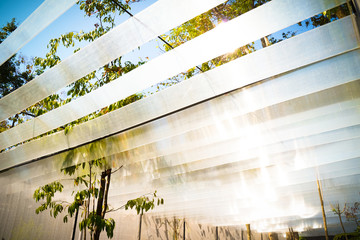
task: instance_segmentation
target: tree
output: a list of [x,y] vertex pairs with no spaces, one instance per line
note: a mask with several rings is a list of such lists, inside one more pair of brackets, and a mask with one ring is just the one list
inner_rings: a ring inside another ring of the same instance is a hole
[[[63,34],[59,37],[50,40],[47,46],[49,50],[45,58],[35,57],[34,63],[26,66],[27,71],[21,74],[17,73],[15,78],[7,78],[1,77],[0,84],[4,83],[4,94],[6,89],[14,90],[31,79],[56,65],[61,62],[58,52],[61,47],[72,48],[75,53],[81,49],[77,47],[77,43],[86,41],[92,42],[112,29],[115,25],[115,17],[124,13],[124,10],[130,9],[130,3],[140,2],[140,0],[125,1],[109,0],[80,0],[78,3],[80,9],[83,10],[86,17],[94,17],[99,21],[94,25],[94,29],[88,32],[70,32]],[[25,121],[29,118],[37,117],[45,113],[63,105],[100,87],[126,73],[145,63],[142,59],[136,63],[128,62],[130,61],[122,62],[121,56],[105,65],[101,68],[90,73],[68,86],[65,96],[57,94],[53,94],[25,110],[1,124],[2,130],[5,130]],[[37,137],[36,138],[51,134],[58,131],[62,131],[65,129],[67,133],[74,125],[82,123],[122,107],[143,97],[142,93],[132,95],[125,99],[112,104],[89,115]],[[14,23],[6,27],[5,33],[0,36],[5,39],[8,34],[16,28]],[[15,72],[7,67],[3,72],[9,75]],[[11,67],[16,67],[14,65],[22,62],[11,62]],[[24,82],[24,77],[27,72],[29,76]],[[4,62],[3,66],[7,66]]]
[[347,206],[344,213],[347,220],[349,221],[353,221],[356,225],[358,227],[360,227],[358,216],[360,212],[360,202],[356,202],[352,205],[354,206]]
[[[89,229],[94,239],[98,238],[101,231],[105,229],[108,233],[112,233],[115,222],[105,218],[107,210],[107,195],[113,170],[108,166],[97,175],[93,172],[94,168],[103,167],[101,159],[62,169],[64,174],[72,176],[75,172],[88,169],[88,173],[84,175],[77,175],[73,184],[84,184],[86,188],[75,193],[73,202],[68,205],[64,202],[53,201],[54,193],[63,191],[63,186],[60,181],[50,183],[40,188],[33,194],[36,201],[45,201],[39,208],[38,213],[50,208],[50,212],[54,217],[67,208],[69,218],[72,217],[81,207],[85,217],[80,224],[82,229]],[[44,59],[39,57],[35,59],[34,67],[36,74],[40,75],[46,70],[58,64],[61,60],[58,53],[60,47],[74,48],[74,53],[80,49],[75,46],[80,42],[87,41],[91,42],[102,36],[113,28],[116,16],[123,13],[125,9],[130,9],[130,1],[104,0],[80,0],[78,4],[87,17],[95,17],[99,21],[94,25],[94,29],[88,32],[72,32],[66,33],[57,38],[50,40],[48,47],[49,51]],[[96,89],[143,64],[143,60],[136,63],[127,62],[123,63],[121,56],[97,70],[87,75],[70,85],[66,93],[66,97],[55,94],[28,108],[24,113],[36,117],[71,101]],[[269,1],[270,0],[228,0],[223,4],[203,14],[174,29],[165,38],[173,47],[177,46],[213,28],[223,21],[227,21]],[[75,125],[89,120],[119,108],[127,104],[142,98],[143,94],[137,94],[99,110],[89,115],[45,134],[63,130],[67,133]],[[251,52],[255,50],[253,43],[241,47],[234,52],[216,58],[201,65],[201,71],[206,71],[220,65]],[[144,196],[130,201],[127,206],[136,208],[138,212],[152,207],[157,193],[153,193],[153,199]],[[192,68],[184,73],[180,78],[169,80],[175,82],[192,76],[198,72],[197,68]],[[261,39],[263,48],[275,42],[267,36]],[[92,204],[94,211],[90,211],[91,199],[96,200],[97,204]],[[165,50],[171,50],[169,46],[165,44]],[[99,185],[95,185],[95,179],[99,179]],[[24,120],[19,118],[18,122]],[[16,125],[13,120],[12,125]]]
[[[202,14],[171,30],[169,34],[163,37],[172,47],[168,45],[164,45],[165,51],[168,51],[200,35],[212,29],[222,22],[226,22],[259,6],[269,1],[269,0],[229,0],[224,3]],[[161,85],[165,86],[175,84],[178,82],[191,77],[200,72],[204,72],[242,56],[255,51],[253,42],[248,44],[240,47],[233,52],[215,58],[202,64],[199,68],[194,67],[186,71],[166,82]],[[264,47],[270,45],[268,38],[264,37],[262,39]]]
[[345,203],[344,206],[345,207],[341,210],[338,202],[337,204],[334,205],[336,206],[333,206],[331,205],[332,210],[335,215],[338,215],[340,224],[341,226],[346,240],[348,240],[348,238],[344,227],[343,224],[341,215],[344,213],[347,207]]
[[[170,45],[163,45],[166,52],[212,29],[223,22],[226,22],[270,1],[268,0],[227,0],[226,2],[202,14],[171,30],[169,34],[162,36]],[[202,63],[200,67],[194,67],[163,83],[162,82],[162,87],[167,87],[201,72],[205,72],[209,70],[257,50],[256,49],[254,42],[238,48],[234,51],[215,58],[209,61]],[[310,27],[317,27],[348,15],[349,13],[349,5],[344,4],[329,10],[298,23],[299,26]],[[263,48],[292,37],[296,35],[296,31],[287,31],[278,36],[271,35],[262,37],[260,41]]]
[[[25,62],[24,58],[19,58],[15,55],[8,60],[0,66],[0,98],[6,95],[32,79],[31,71],[27,71],[21,72],[19,68],[20,64]],[[0,30],[0,44],[17,28],[16,22],[14,17],[11,22],[9,22],[4,26]]]
[[[63,191],[64,186],[60,180],[50,183],[38,188],[35,192],[33,196],[36,202],[42,201],[41,205],[37,208],[36,213],[39,213],[49,209],[51,216],[57,217],[59,213],[67,211],[67,214],[63,217],[63,221],[67,222],[69,217],[77,216],[78,210],[82,211],[83,219],[79,224],[80,230],[88,229],[90,232],[91,239],[97,240],[103,230],[106,230],[107,236],[112,238],[115,225],[115,220],[105,218],[107,212],[119,210],[109,208],[108,199],[109,188],[112,174],[118,170],[114,170],[107,164],[105,159],[99,159],[75,165],[72,165],[72,155],[70,151],[63,163],[65,167],[60,170],[65,174],[73,177],[74,186],[83,185],[82,189],[74,193],[74,201],[70,203],[60,200],[54,200],[55,193]],[[77,43],[84,41],[92,42],[112,29],[115,25],[115,17],[130,8],[129,1],[121,2],[116,2],[116,0],[80,0],[78,4],[88,17],[93,16],[97,18],[99,22],[94,25],[94,30],[87,32],[71,32],[61,35],[59,38],[51,39],[48,45],[49,52],[46,54],[46,58],[35,57],[35,68],[38,75],[42,74],[45,70],[54,66],[62,60],[58,55],[59,47],[74,48],[74,53],[80,49],[75,47]],[[135,63],[128,62],[122,63],[121,56],[97,70],[87,75],[70,85],[66,93],[67,98],[65,99],[57,94],[54,94],[31,107],[26,110],[30,112],[36,117],[71,101],[76,98],[84,95],[145,63],[142,61]],[[65,129],[65,135],[75,125],[89,120],[124,106],[142,98],[143,94],[135,94],[125,99],[117,102],[96,112],[75,121],[45,134],[48,134]],[[135,208],[138,214],[142,214],[158,205],[163,204],[164,200],[156,195],[156,190],[154,193],[146,194],[135,199],[129,200],[123,207],[126,209],[131,208]],[[97,142],[90,144],[96,146]],[[138,2],[134,0],[131,2]]]
[[[130,200],[124,205],[116,209],[111,208],[108,202],[108,197],[110,185],[111,175],[120,170],[124,166],[120,166],[117,170],[112,170],[108,165],[106,159],[102,158],[68,167],[61,169],[65,176],[73,176],[73,178],[63,179],[49,183],[36,189],[33,196],[36,202],[41,202],[41,204],[36,210],[36,215],[48,209],[50,210],[50,215],[55,218],[62,212],[67,213],[63,217],[63,223],[68,222],[68,218],[78,215],[79,209],[82,213],[83,218],[79,223],[80,232],[86,229],[90,232],[90,240],[98,240],[102,231],[106,231],[108,238],[112,238],[115,225],[115,221],[111,218],[105,218],[107,212],[112,212],[124,208],[126,209],[133,208],[137,209],[137,214],[142,214],[152,209],[157,205],[164,204],[164,200],[156,195],[156,190],[154,193],[146,194],[135,199]],[[64,186],[62,182],[71,180],[75,186],[79,186],[80,190],[73,192],[73,202],[67,202],[63,200],[55,200],[55,192],[63,192]],[[71,162],[72,153],[69,153],[65,161]],[[86,232],[83,237],[86,239]]]
[[[19,87],[33,79],[34,77],[32,69],[32,64],[26,61],[24,56],[14,55],[0,66],[0,98],[3,97]],[[0,29],[0,44],[18,27],[14,18]],[[0,123],[0,132],[4,131],[9,128],[14,126],[17,122],[21,122],[24,115],[28,115],[28,113],[24,111],[10,118],[8,122],[4,121]],[[25,70],[21,69],[25,67]]]

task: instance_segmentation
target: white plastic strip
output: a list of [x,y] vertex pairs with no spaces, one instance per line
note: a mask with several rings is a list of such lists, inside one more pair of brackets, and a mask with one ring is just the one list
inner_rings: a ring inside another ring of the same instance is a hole
[[0,121],[9,117],[36,103],[89,73],[101,67],[107,63],[129,52],[139,46],[179,25],[184,22],[216,6],[225,0],[199,0],[195,1],[189,0],[160,0],[148,8],[129,19],[100,38],[87,46],[30,82],[8,95],[0,99]]
[[[99,144],[107,147],[100,152],[94,151],[88,152],[86,158],[98,158],[156,141],[196,128],[206,126],[215,116],[219,117],[219,125],[222,125],[222,116],[229,117],[229,110],[226,115],[222,114],[223,109],[228,109],[230,105],[240,114],[244,114],[265,108],[269,106],[317,91],[348,82],[347,73],[351,73],[360,60],[358,55],[358,61],[350,57],[344,61],[339,57],[322,62],[294,72],[276,79],[276,84],[264,84],[265,89],[259,88],[252,96],[265,96],[254,103],[245,92],[238,97],[234,95],[232,104],[223,104],[214,108],[210,113],[205,106],[184,110],[188,113],[179,118],[175,116],[161,121],[157,121],[144,129],[113,137],[103,141]],[[190,85],[189,91],[182,96],[173,94],[175,90],[183,90],[179,84],[179,88],[169,89],[165,95],[155,95],[144,100],[145,105],[136,103],[118,111],[103,117],[76,127],[66,137],[62,134],[55,134],[20,146],[10,151],[0,154],[1,169],[40,157],[56,151],[67,149],[68,144],[75,140],[80,142],[87,138],[92,139],[99,134],[103,134],[106,129],[113,131],[117,128],[129,127],[146,120],[153,115],[152,110],[156,108],[166,111],[167,105],[195,94],[203,85]],[[331,105],[330,109],[317,107],[317,112],[295,116],[296,120],[303,121],[310,116],[315,116],[320,113],[325,114],[334,109]],[[84,157],[82,153],[87,152],[86,146],[76,151],[73,157],[74,161],[80,160]],[[340,99],[343,103],[335,104],[340,108],[346,108],[358,105],[356,101],[352,104]],[[342,124],[356,125],[357,117],[349,122],[345,121],[345,114],[342,114]],[[62,161],[67,154],[59,154],[55,158]],[[356,91],[350,96],[358,99]],[[150,151],[154,148],[144,148],[143,151]],[[119,139],[125,139],[125,143],[117,142]],[[293,101],[296,106],[302,101]],[[162,101],[163,97],[173,101]],[[284,123],[279,122],[280,126],[287,127]],[[240,106],[234,105],[234,102],[239,102]],[[208,108],[213,105],[209,101]],[[303,134],[307,131],[298,130]],[[195,111],[197,115],[190,115]],[[175,108],[180,106],[175,103]],[[291,120],[286,118],[284,122]]]
[[[211,87],[211,97],[272,76],[280,74],[346,51],[357,47],[358,45],[350,16],[340,20],[316,29],[270,47],[261,50],[222,66],[198,77],[208,82],[206,85]],[[136,92],[140,85],[145,84],[149,81],[158,81],[159,72],[167,72],[156,61],[152,61],[144,66],[138,68],[121,78],[93,92],[37,118],[28,121],[0,134],[0,150],[39,135],[77,119],[113,102],[133,93],[132,91]],[[176,68],[176,57],[172,58],[172,55],[165,54],[159,58],[163,64],[173,61],[168,67],[168,69]],[[112,133],[107,130],[112,128],[107,127],[106,130],[102,130],[102,137]],[[358,79],[358,72],[355,70],[350,73],[356,74],[351,76],[352,80]],[[227,81],[218,81],[225,76],[227,76]],[[242,72],[241,79],[239,82],[238,72]],[[344,36],[341,38],[337,37],[340,32]],[[312,45],[308,45],[308,41],[313,41]],[[190,105],[197,102],[193,101],[188,103]],[[74,146],[73,142],[71,140],[69,145]],[[263,71],[255,71],[260,67]],[[199,92],[194,95],[199,97]],[[191,62],[190,58],[187,62]]]
[[[112,82],[80,98],[35,119],[28,121],[0,134],[0,149],[2,149],[15,144],[32,138],[73,121],[111,104],[158,82],[212,58],[225,49],[222,47],[240,43],[244,45],[247,40],[242,39],[242,34],[237,41],[225,42],[217,41],[219,36],[225,39],[233,39],[237,37],[231,29],[242,27],[236,25],[229,28],[227,33],[223,32],[223,28],[217,28],[188,43],[183,45],[178,48],[159,57]],[[320,59],[339,53],[339,49],[344,49],[344,47],[350,49],[358,46],[350,17],[343,19],[324,27],[320,28],[314,32],[297,37],[299,46],[290,53],[298,56],[294,62],[285,61],[281,54],[284,50],[277,52],[267,53],[267,58],[272,58],[271,64],[275,63],[276,69],[281,69],[279,73],[302,66],[299,62],[307,60],[309,53],[314,59],[314,48],[323,47],[324,51],[321,50],[317,51],[317,58]],[[308,49],[307,42],[303,40],[306,37],[317,39],[321,35],[326,35],[328,36],[320,38],[327,43],[328,48],[324,48],[324,43],[319,41],[315,41],[315,45],[309,52],[304,49]],[[344,30],[345,38],[336,38],[336,32]],[[268,77],[268,71],[255,72],[260,75],[262,74],[263,78]],[[216,91],[223,92],[223,84],[215,87]],[[248,68],[244,67],[245,71],[253,71],[253,67]],[[252,66],[253,62],[243,61],[248,65]],[[269,69],[270,64],[265,64],[266,69]],[[287,45],[286,43],[281,47],[287,49]],[[282,60],[284,64],[276,64],[276,63]],[[335,38],[335,42],[329,40]],[[289,54],[287,50],[283,54]],[[187,60],[185,56],[191,56]],[[213,35],[207,37],[208,33]],[[238,21],[238,23],[243,23],[243,21]],[[218,35],[212,34],[214,31]],[[249,59],[254,59],[254,55]]]
[[0,45],[0,66],[11,57],[25,45],[48,26],[50,24],[70,8],[78,1],[76,0],[45,0],[15,31],[7,38]]

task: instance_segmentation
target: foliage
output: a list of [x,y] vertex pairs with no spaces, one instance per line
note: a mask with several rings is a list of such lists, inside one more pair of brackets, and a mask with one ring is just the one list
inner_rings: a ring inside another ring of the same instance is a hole
[[331,206],[332,210],[335,215],[338,215],[340,224],[342,228],[344,235],[345,239],[348,240],[348,239],[342,220],[342,215],[345,211],[347,207],[346,208],[346,204],[344,204],[344,206],[342,210],[341,211],[340,207],[339,203],[338,203],[333,206],[332,204]]
[[[107,212],[112,212],[123,208],[127,209],[135,207],[138,214],[154,209],[155,205],[155,200],[157,200],[157,205],[163,204],[164,200],[156,195],[156,191],[153,193],[144,195],[138,198],[129,201],[123,206],[117,209],[110,209],[108,203],[108,197],[111,175],[118,170],[113,171],[105,166],[107,165],[104,159],[99,159],[89,162],[80,164],[62,169],[65,176],[74,176],[74,178],[55,181],[40,187],[34,191],[33,197],[36,202],[41,202],[40,206],[34,211],[38,214],[48,209],[51,216],[55,218],[60,214],[64,212],[63,219],[64,223],[68,222],[68,218],[74,216],[78,211],[82,211],[83,218],[79,223],[79,230],[89,229],[91,239],[99,239],[100,233],[105,230],[108,238],[112,238],[115,225],[114,219],[110,218],[105,218]],[[64,186],[61,182],[69,180],[73,181],[74,187],[78,187],[79,191],[72,191],[73,201],[69,202],[54,199],[56,192],[63,192]]]
[[[163,37],[165,40],[169,42],[172,47],[176,47],[208,31],[212,29],[223,22],[226,22],[240,15],[269,1],[269,0],[229,0],[224,3],[202,14],[171,30],[169,34]],[[201,64],[200,68],[203,73],[215,67],[223,64],[254,51],[253,43],[250,43],[237,49],[234,52],[223,55],[209,61]],[[195,74],[199,73],[198,69],[194,67],[174,78],[162,84],[165,87],[169,85],[175,84],[183,79],[189,78]],[[172,50],[170,46],[164,45],[166,51]]]
[[352,205],[354,206],[348,206],[345,210],[345,216],[348,221],[352,221],[358,226],[356,227],[360,227],[358,216],[360,212],[360,202],[356,202]]
[[[92,42],[111,30],[115,25],[116,16],[124,13],[124,9],[130,10],[130,3],[139,2],[140,0],[125,1],[99,0],[80,0],[78,4],[81,10],[83,10],[86,17],[94,17],[99,21],[94,25],[94,29],[87,32],[82,31],[78,32],[70,32],[63,34],[57,38],[51,39],[47,47],[48,51],[45,58],[35,57],[34,63],[25,67],[30,70],[25,73],[32,74],[30,80],[36,75],[41,75],[44,71],[57,65],[62,60],[58,53],[61,48],[72,48],[75,53],[81,49],[76,46],[81,42]],[[5,130],[18,124],[26,120],[31,117],[36,117],[61,106],[96,89],[145,63],[142,59],[136,63],[128,62],[130,61],[123,62],[121,57],[110,62],[99,69],[92,72],[66,87],[66,91],[61,94],[55,93],[23,111],[23,112],[9,119],[10,121],[1,123],[0,130]],[[130,96],[123,100],[118,101],[91,114],[46,133],[36,138],[51,134],[55,132],[65,130],[66,135],[73,126],[90,120],[143,98],[143,94],[139,93]],[[15,89],[24,83],[18,84],[16,79],[8,79],[1,77],[0,79],[7,83],[6,89]],[[13,29],[13,25],[9,25],[6,29]],[[20,74],[15,74],[21,81]],[[0,36],[4,38],[8,35]],[[6,72],[15,72],[6,70]],[[118,4],[122,7],[121,9]]]
[[164,199],[157,196],[155,190],[155,192],[151,194],[147,194],[135,199],[129,200],[125,205],[125,210],[127,210],[130,208],[135,208],[137,212],[137,214],[141,214],[141,215],[145,212],[149,211],[150,209],[154,209],[155,205],[155,201],[157,198],[157,205],[164,204]]
[[[343,240],[341,239],[348,240],[359,240],[360,238],[360,227],[358,217],[359,212],[360,204],[359,202],[356,202],[351,206],[346,205],[348,204],[344,204],[344,207],[341,211],[338,203],[334,206],[331,205],[333,213],[339,216],[340,223],[343,230],[343,234],[337,234],[334,238],[334,240]],[[352,221],[355,223],[357,227],[355,231],[350,233],[346,233],[341,219],[341,215],[344,213],[347,220],[348,221]]]
[[[316,15],[310,18],[309,20],[305,21],[305,25],[308,27],[309,26],[317,27],[333,21],[341,18],[346,16],[350,14],[349,6],[346,3],[335,8],[325,11],[321,14]],[[301,25],[301,23],[298,24]]]
[[[82,212],[83,219],[79,223],[80,230],[87,229],[90,233],[91,239],[99,239],[101,231],[106,231],[108,238],[112,238],[115,225],[115,221],[110,218],[105,218],[107,212],[119,210],[110,209],[107,202],[112,171],[103,160],[105,159],[100,159],[72,166],[72,158],[71,151],[64,160],[62,172],[68,176],[74,176],[73,181],[74,187],[80,187],[79,191],[73,192],[73,201],[70,203],[53,199],[56,192],[62,192],[63,186],[59,181],[48,184],[36,190],[33,197],[37,201],[44,201],[36,211],[37,214],[50,208],[50,215],[56,217],[62,212],[66,213],[63,217],[63,221],[67,222],[69,217],[73,217],[78,211]],[[49,50],[45,58],[36,57],[35,62],[36,72],[38,75],[51,68],[62,61],[58,53],[60,47],[70,48],[74,48],[74,52],[80,51],[76,46],[77,44],[84,41],[92,42],[112,29],[115,25],[115,17],[125,11],[122,9],[130,9],[129,0],[124,3],[118,2],[122,8],[110,0],[80,0],[78,3],[80,7],[88,17],[96,17],[99,22],[94,25],[94,29],[88,32],[69,32],[51,40],[48,45]],[[123,63],[121,57],[112,61],[101,68],[92,72],[75,82],[69,85],[66,92],[66,98],[57,94],[54,94],[33,106],[28,109],[34,116],[38,116],[69,102],[90,92],[104,85],[139,66],[145,63],[142,60],[137,63],[127,62]],[[74,125],[84,122],[122,107],[143,97],[143,94],[136,94],[117,102],[96,112],[75,121],[53,131],[65,130],[66,135]],[[154,208],[155,204],[156,193],[154,193],[152,199],[145,195],[130,201],[122,207],[135,207],[142,212]],[[106,169],[101,171],[94,169]],[[163,202],[163,198],[159,204]]]
[[360,227],[357,227],[356,231],[351,233],[346,233],[338,234],[334,236],[334,240],[346,240],[344,239],[353,240],[360,240]]
[[[172,47],[176,47],[212,29],[216,26],[224,22],[226,22],[257,7],[258,7],[270,1],[268,0],[229,0],[224,3],[192,19],[176,28],[172,29],[168,35],[163,36],[164,39],[169,42],[171,46],[167,45],[164,45],[165,50],[168,51],[172,49]],[[200,72],[205,72],[209,70],[245,55],[254,52],[257,48],[254,42],[240,47],[232,52],[231,52],[215,58],[209,61],[202,63],[199,68],[194,67],[163,83],[158,88],[164,88],[177,83],[185,79],[187,79]],[[300,26],[313,27],[317,27],[348,15],[349,13],[348,5],[345,4],[312,17],[302,22],[297,23]],[[266,47],[297,35],[295,31],[286,31],[279,35],[271,35],[262,37],[260,40],[262,47]]]
[[[31,73],[30,65],[27,65],[25,71],[21,71],[20,66],[21,64],[25,64],[25,59],[22,57],[18,57],[15,55],[8,60],[0,66],[0,98],[6,95],[32,79],[33,77]],[[17,28],[15,19],[13,18],[11,22],[9,22],[4,26],[0,30],[0,43],[2,43],[10,34],[12,32]]]
[[[8,94],[34,78],[33,69],[32,63],[26,60],[24,56],[14,55],[0,66],[0,98]],[[29,114],[25,111],[24,111],[10,118],[9,117],[9,121],[4,121],[0,123],[0,132],[4,131],[11,127],[13,127],[16,123],[20,123],[24,120],[24,116]],[[16,29],[17,25],[14,17],[12,20],[3,26],[0,30],[0,44]]]

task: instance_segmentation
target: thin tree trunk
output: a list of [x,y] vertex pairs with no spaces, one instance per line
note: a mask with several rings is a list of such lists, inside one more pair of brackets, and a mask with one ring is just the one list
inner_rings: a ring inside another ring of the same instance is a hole
[[262,47],[264,48],[270,45],[270,43],[267,36],[266,36],[262,38],[261,39]]
[[106,213],[107,208],[108,196],[109,189],[111,177],[111,169],[109,169],[106,171],[107,179],[105,190],[104,203],[104,207],[102,215],[102,218],[104,218]]
[[[86,216],[87,209],[86,204],[85,202],[84,204],[84,208],[85,208],[84,210],[85,214],[84,219],[88,218]],[[83,237],[84,235],[83,239],[86,240],[86,228],[85,226],[83,230],[84,234]]]
[[[98,197],[96,213],[97,216],[102,216],[102,210],[103,206],[104,196],[105,191],[104,191],[106,179],[105,181],[106,173],[106,171],[103,171],[101,175],[100,186],[99,197]],[[100,235],[101,231],[101,229],[97,227],[95,227],[94,234],[94,240],[99,240]]]
[[[346,232],[342,221],[341,214],[342,213],[338,213],[339,219],[342,229],[344,233],[345,234],[346,234]],[[348,240],[348,239],[347,235],[345,235],[345,239]],[[340,212],[340,209],[339,210]]]
[[[89,163],[89,193],[90,193],[92,186],[92,170],[91,172],[92,168],[90,161]],[[88,217],[90,212],[90,208],[91,194],[89,196],[87,207],[88,211],[87,209],[87,217]]]
[[78,210],[79,210],[77,207],[76,212],[74,223],[72,236],[72,240],[76,239],[75,238],[76,228],[78,216]]
[[142,213],[140,214],[139,227],[138,240],[141,240],[141,232],[142,222],[142,218],[143,214]]

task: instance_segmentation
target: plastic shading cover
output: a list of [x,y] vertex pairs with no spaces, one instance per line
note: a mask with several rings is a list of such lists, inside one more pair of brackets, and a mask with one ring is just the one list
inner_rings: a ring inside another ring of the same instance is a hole
[[[57,91],[115,59],[129,52],[138,47],[201,13],[210,9],[223,2],[225,0],[200,0],[196,1],[188,0],[179,1],[175,0],[159,0],[143,11],[119,25],[103,36],[66,59],[27,84],[21,87],[12,93],[4,97],[0,101],[0,106],[2,110],[0,113],[0,121],[10,117]],[[33,94],[36,90],[37,94]]]
[[[232,51],[239,47],[252,42],[262,37],[278,31],[330,8],[336,6],[335,1],[310,1],[273,1],[244,14],[229,22],[218,27],[175,49],[164,54],[135,70],[88,94],[57,109],[19,125],[12,129],[0,134],[0,149],[11,146],[42,134],[92,113],[115,102],[134,94],[190,68],[221,55]],[[87,55],[81,61],[75,60],[77,54],[65,60],[77,66],[74,70],[79,77],[89,72],[82,71],[78,64],[90,69],[88,62],[99,57],[99,52],[107,56],[107,60],[102,62],[103,64],[112,59],[106,52],[111,52],[113,56],[122,48],[126,48],[128,44],[132,46],[126,49],[134,49],[134,41],[128,39],[114,40],[114,31],[121,36],[128,35],[124,33],[121,25],[107,36],[87,47],[80,55]],[[39,83],[53,86],[59,80],[64,78],[55,67],[48,72],[54,75],[43,76],[45,82]],[[30,87],[25,85],[20,91],[14,93],[12,102],[29,103],[22,91]],[[96,49],[99,41],[105,42],[101,46],[106,46],[112,50]],[[8,102],[12,99],[5,99],[4,105],[10,106]],[[137,33],[143,36],[142,29],[138,29]],[[119,47],[112,45],[114,41],[118,42]],[[69,75],[72,70],[68,68],[65,72]],[[241,34],[233,30],[241,28]],[[11,109],[16,108],[16,104],[11,104]],[[132,30],[135,27],[128,23]],[[29,95],[34,99],[37,95]],[[295,13],[291,9],[298,9]],[[111,44],[104,44],[111,40]],[[127,44],[122,44],[125,40]],[[0,107],[2,102],[0,99]]]
[[[46,214],[35,215],[34,210],[36,206],[32,198],[33,191],[41,185],[63,178],[60,168],[99,158],[105,158],[114,169],[124,166],[111,176],[109,203],[114,208],[122,206],[127,200],[155,190],[165,199],[165,204],[142,217],[141,239],[167,239],[183,238],[185,233],[186,239],[246,238],[245,224],[251,224],[254,239],[261,239],[266,232],[284,232],[290,227],[307,235],[323,235],[323,223],[316,180],[320,179],[330,234],[340,233],[338,219],[332,212],[330,204],[352,204],[360,199],[360,71],[360,52],[354,24],[355,16],[351,15],[226,64],[104,116],[76,127],[66,136],[60,133],[25,144],[0,155],[0,169],[12,168],[0,173],[0,217],[0,237],[7,239],[69,239],[73,223],[63,224],[60,218],[55,220]],[[117,222],[114,239],[138,239],[140,218],[132,212],[122,210],[107,214]],[[61,197],[67,200],[74,189],[67,183]],[[347,230],[355,227],[349,222],[343,221]],[[84,143],[109,135],[113,135],[91,143]],[[24,166],[11,167],[26,162]]]

